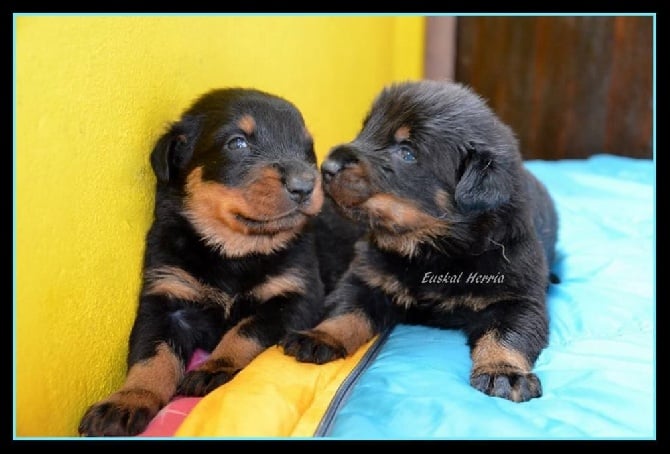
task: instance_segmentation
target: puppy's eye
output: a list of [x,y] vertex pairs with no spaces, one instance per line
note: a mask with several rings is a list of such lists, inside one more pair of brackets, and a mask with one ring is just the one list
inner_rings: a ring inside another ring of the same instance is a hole
[[416,157],[413,151],[407,146],[401,146],[399,149],[399,155],[402,160],[406,162],[414,162],[416,161]]
[[227,142],[226,147],[231,150],[237,150],[244,149],[248,148],[249,145],[247,141],[244,137],[239,136],[235,136]]

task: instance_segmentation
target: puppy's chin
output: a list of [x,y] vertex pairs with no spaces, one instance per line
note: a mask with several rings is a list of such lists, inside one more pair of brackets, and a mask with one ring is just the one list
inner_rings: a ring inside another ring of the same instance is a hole
[[309,216],[301,211],[297,207],[288,213],[281,214],[271,219],[260,220],[252,218],[240,213],[234,215],[233,220],[228,221],[229,225],[232,223],[238,224],[232,228],[237,231],[250,235],[275,235],[284,232],[295,230],[300,230],[308,220]]

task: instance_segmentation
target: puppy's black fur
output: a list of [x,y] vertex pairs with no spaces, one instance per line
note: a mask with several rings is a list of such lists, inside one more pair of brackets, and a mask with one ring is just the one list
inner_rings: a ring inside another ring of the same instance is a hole
[[302,361],[322,363],[351,354],[376,334],[397,322],[461,329],[466,333],[473,363],[470,382],[475,388],[490,395],[522,402],[541,395],[541,383],[531,369],[548,340],[548,320],[545,298],[557,234],[558,223],[554,205],[544,186],[524,168],[516,139],[510,129],[500,121],[480,97],[461,85],[429,81],[394,84],[379,93],[356,139],[333,149],[321,167],[325,190],[346,216],[369,227],[368,237],[356,243],[356,254],[346,273],[327,298],[328,315],[316,328],[287,336],[282,343],[286,352]]
[[[233,377],[264,349],[278,343],[287,332],[312,328],[322,316],[324,292],[317,259],[314,223],[323,203],[323,192],[312,141],[299,110],[287,100],[257,90],[232,88],[212,91],[200,97],[158,141],[150,157],[157,179],[154,220],[146,238],[142,288],[136,317],[129,342],[127,379],[121,389],[89,408],[80,422],[79,433],[89,436],[132,436],[144,430],[150,420],[177,393],[201,397]],[[205,364],[184,375],[185,365],[197,347],[212,352]],[[322,268],[328,287],[336,277],[327,268]]]

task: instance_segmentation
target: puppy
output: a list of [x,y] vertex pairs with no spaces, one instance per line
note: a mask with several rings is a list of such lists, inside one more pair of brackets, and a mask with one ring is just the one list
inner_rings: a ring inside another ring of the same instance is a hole
[[[313,225],[324,199],[312,141],[298,108],[284,99],[257,90],[232,88],[212,91],[200,97],[158,141],[151,155],[151,164],[157,178],[154,219],[146,238],[142,285],[136,317],[130,334],[126,381],[121,388],[86,411],[79,426],[79,433],[88,436],[126,436],[141,433],[160,409],[176,394],[201,397],[232,378],[263,350],[279,342],[288,331],[310,329],[320,320],[324,295],[315,248]],[[197,347],[212,352],[206,363],[184,376],[185,365]]]
[[328,316],[313,329],[288,335],[283,341],[285,352],[304,362],[324,363],[351,354],[372,337],[396,323],[422,324],[435,327],[461,329],[466,334],[472,360],[470,384],[484,393],[518,402],[541,396],[541,383],[531,369],[548,340],[548,319],[545,298],[557,234],[557,214],[546,188],[524,168],[515,136],[478,96],[462,85],[429,81],[399,83],[386,88],[377,96],[358,136],[352,142],[333,148],[321,167],[326,194],[335,202],[343,214],[370,227],[368,236],[356,244],[356,254],[349,268],[327,298]]

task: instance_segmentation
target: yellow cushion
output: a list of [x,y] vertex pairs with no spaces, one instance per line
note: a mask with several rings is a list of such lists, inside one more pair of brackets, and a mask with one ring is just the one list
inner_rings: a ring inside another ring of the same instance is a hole
[[297,362],[293,357],[285,355],[280,347],[272,347],[261,354],[232,380],[209,394],[196,405],[180,426],[175,435],[179,437],[312,437],[338,388],[359,362],[376,339],[376,337],[362,347],[352,356],[321,365]]

